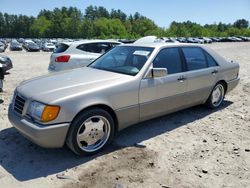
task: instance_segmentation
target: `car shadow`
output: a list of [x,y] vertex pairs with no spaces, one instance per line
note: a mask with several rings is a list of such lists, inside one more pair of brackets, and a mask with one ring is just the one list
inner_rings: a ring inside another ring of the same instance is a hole
[[118,133],[112,144],[104,151],[94,156],[86,157],[80,157],[73,154],[70,150],[65,147],[61,149],[45,149],[35,145],[22,136],[13,128],[8,128],[0,131],[0,165],[18,181],[26,181],[62,172],[62,171],[82,165],[96,158],[120,149],[127,147],[139,147],[136,144],[162,134],[168,132],[211,114],[217,111],[219,111],[227,107],[233,103],[229,101],[225,101],[220,108],[213,110],[207,108],[201,105],[184,110],[168,115],[138,124],[130,127]]

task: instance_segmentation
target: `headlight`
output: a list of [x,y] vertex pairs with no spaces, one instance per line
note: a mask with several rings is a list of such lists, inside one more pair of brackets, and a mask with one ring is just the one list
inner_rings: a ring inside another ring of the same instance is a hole
[[29,109],[28,111],[29,115],[37,120],[41,121],[42,122],[46,122],[54,120],[57,117],[61,107],[57,106],[46,105],[39,102],[34,101],[29,105]]
[[12,97],[11,95],[11,100],[10,100],[12,104],[14,103],[16,92],[16,88],[15,91],[14,90]]

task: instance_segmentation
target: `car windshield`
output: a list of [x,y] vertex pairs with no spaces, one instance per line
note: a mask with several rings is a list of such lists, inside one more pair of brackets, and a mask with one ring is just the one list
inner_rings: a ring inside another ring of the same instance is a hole
[[89,65],[89,67],[108,71],[120,73],[130,75],[136,75],[141,69],[142,68],[152,52],[154,48],[144,47],[124,46],[118,46],[108,52]]
[[35,46],[33,47],[38,46],[34,43],[31,42],[27,44],[30,46]]

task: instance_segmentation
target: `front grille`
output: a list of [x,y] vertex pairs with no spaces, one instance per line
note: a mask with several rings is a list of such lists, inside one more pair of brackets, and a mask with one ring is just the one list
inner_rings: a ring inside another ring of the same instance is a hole
[[14,101],[14,108],[15,112],[16,112],[21,115],[22,115],[23,110],[25,102],[25,99],[17,95],[16,94]]

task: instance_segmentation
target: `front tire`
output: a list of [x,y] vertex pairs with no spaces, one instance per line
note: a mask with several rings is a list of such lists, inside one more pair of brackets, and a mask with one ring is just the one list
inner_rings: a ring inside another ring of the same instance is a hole
[[114,121],[112,117],[109,113],[104,110],[100,108],[93,108],[88,110],[84,111],[74,119],[69,130],[66,143],[71,150],[78,155],[91,155],[95,154],[99,152],[106,146],[111,142],[114,136],[115,128]]
[[225,93],[225,85],[221,82],[220,82],[216,84],[211,93],[206,103],[210,108],[214,109],[219,107],[222,103],[224,99]]

